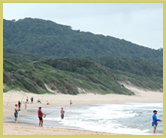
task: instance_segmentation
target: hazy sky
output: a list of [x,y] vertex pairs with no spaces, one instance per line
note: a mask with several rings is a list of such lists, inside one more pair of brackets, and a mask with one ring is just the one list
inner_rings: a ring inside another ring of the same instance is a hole
[[159,49],[159,48],[163,47],[163,4],[161,3],[156,4],[156,3],[152,4],[148,3],[143,4],[143,3],[139,4],[135,3],[122,3],[124,4],[119,3],[115,4],[111,3],[80,3],[82,4],[74,3],[54,3],[50,4],[46,3],[4,3],[3,6],[3,18],[8,20],[17,19],[15,20],[26,18],[24,17],[38,18],[53,21],[60,24],[67,25],[71,26],[74,30],[86,31],[91,32],[95,34],[100,34],[112,36],[117,38],[124,39],[143,46],[148,47],[155,49]]

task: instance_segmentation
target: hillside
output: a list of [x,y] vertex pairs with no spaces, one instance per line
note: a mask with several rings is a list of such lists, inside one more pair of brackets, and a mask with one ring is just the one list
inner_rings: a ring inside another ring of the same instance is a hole
[[[163,88],[162,81],[163,81],[162,74],[162,65],[138,60],[137,64],[133,62],[135,62],[135,59],[126,59],[109,57],[95,58],[91,57],[81,58],[38,58],[29,54],[8,54],[4,53],[3,72],[3,83],[7,86],[3,91],[7,91],[10,89],[20,89],[28,92],[39,93],[51,92],[52,91],[68,94],[77,94],[81,92],[80,89],[87,90],[90,92],[100,93],[105,94],[110,93],[125,94],[129,95],[134,94],[122,85],[118,82],[129,82],[139,87],[151,89],[155,90],[159,90]],[[147,67],[150,67],[148,74],[146,74]],[[121,60],[123,64],[118,64]],[[114,60],[114,65],[112,61],[112,63],[109,61]],[[135,64],[130,65],[130,63],[134,63]],[[126,69],[131,67],[133,69]],[[111,68],[111,64],[114,68]],[[139,69],[139,75],[137,72]],[[52,90],[50,92],[48,88]],[[127,65],[126,67],[123,65]]]
[[116,57],[100,57],[96,58],[88,57],[86,58],[89,59],[98,63],[113,70],[119,70],[121,71],[130,73],[138,75],[147,77],[154,76],[163,77],[163,65],[158,63],[153,63],[149,62],[139,59],[122,58]]
[[155,62],[163,64],[163,49],[156,50],[144,47],[125,40],[112,37],[111,36],[95,35],[89,32],[82,32],[78,30],[74,30],[69,26],[62,25],[49,21],[40,19],[24,18],[26,19],[21,19],[17,21],[12,20],[12,21],[7,20],[3,19],[3,47],[4,53],[15,53],[20,54],[24,53],[28,54],[28,53],[38,57],[78,57],[84,57],[88,56],[95,57],[108,56],[126,58],[131,58],[140,59],[152,62]]
[[136,86],[143,88],[157,89],[161,89],[162,92],[163,84],[163,65],[158,63],[153,63],[145,61],[138,59],[133,59],[114,57],[102,57],[96,58],[88,57],[88,59],[90,59],[102,65],[111,69],[118,81],[123,82],[129,82]]
[[[48,91],[45,85],[46,85],[53,90],[63,93],[67,94],[77,94],[79,93],[78,88],[80,88],[99,93],[108,93],[129,94],[133,94],[133,93],[125,88],[117,82],[111,72],[103,68],[102,66],[95,63],[86,59],[76,58],[71,59],[67,58],[59,59],[44,59],[40,61],[35,62],[33,61],[29,63],[20,63],[16,64],[4,58],[4,70],[3,75],[4,79],[3,80],[4,84],[8,86],[10,88],[20,89],[26,91],[37,93],[43,93],[48,92]],[[71,62],[67,62],[65,61],[70,61]],[[70,67],[72,66],[73,68]]]

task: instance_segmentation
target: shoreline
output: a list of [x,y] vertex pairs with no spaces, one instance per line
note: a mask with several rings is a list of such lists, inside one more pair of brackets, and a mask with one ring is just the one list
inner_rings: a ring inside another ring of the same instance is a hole
[[[134,103],[163,103],[163,93],[161,92],[156,92],[148,90],[144,91],[135,87],[128,86],[124,86],[126,87],[134,92],[136,95],[131,96],[114,94],[101,95],[97,94],[87,93],[89,94],[70,95],[58,94],[54,95],[48,94],[43,94],[39,95],[37,94],[20,92],[16,91],[12,91],[5,93],[3,93],[3,118],[4,122],[6,117],[13,117],[13,121],[14,119],[13,113],[14,111],[14,104],[19,100],[21,101],[23,98],[25,102],[25,100],[27,96],[30,100],[30,97],[34,96],[34,103],[32,104],[28,104],[27,107],[29,109],[33,108],[37,108],[40,106],[45,107],[60,106],[64,107],[65,106],[69,106],[69,101],[72,100],[74,106],[79,105],[87,105],[108,104],[113,104]],[[97,132],[85,130],[70,129],[62,128],[53,128],[45,127],[41,128],[36,126],[32,126],[20,124],[19,125],[19,121],[18,124],[10,123],[3,123],[3,134],[6,135],[124,135],[122,134],[116,134],[101,132]],[[24,104],[22,104],[22,109],[19,113],[19,115],[32,114],[24,109]],[[42,102],[42,104],[35,103],[38,98],[40,98]],[[45,105],[46,101],[50,101],[50,105]]]
[[[8,123],[3,123],[3,135],[125,135],[126,134],[121,134],[111,133],[101,132],[86,130],[73,129],[61,128],[44,127],[33,126],[20,124]],[[13,126],[14,128],[19,130],[19,132],[18,132],[14,130],[13,131]],[[10,131],[10,134],[9,133],[8,131]]]

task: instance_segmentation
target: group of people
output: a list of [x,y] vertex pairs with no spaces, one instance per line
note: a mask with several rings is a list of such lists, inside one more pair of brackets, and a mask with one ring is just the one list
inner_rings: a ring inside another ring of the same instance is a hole
[[[15,112],[14,110],[15,123],[17,123],[18,113],[19,110],[20,112],[21,108],[21,103],[19,100],[17,105],[16,103],[15,106]],[[39,123],[39,127],[42,127],[43,125],[43,114],[45,118],[46,116],[46,114],[42,113],[41,108],[40,106],[38,112]],[[61,111],[61,119],[64,119],[64,114],[65,112],[62,107],[60,113]],[[28,98],[27,96],[25,104],[25,110],[27,108]],[[70,108],[72,105],[72,100],[70,100]],[[33,103],[33,97],[31,97],[31,103]],[[49,103],[47,100],[46,105],[49,105]],[[38,102],[40,102],[40,103],[42,102],[38,99],[37,103]]]
[[[161,122],[163,121],[161,119],[157,119],[157,115],[156,117],[157,113],[157,112],[155,109],[153,112],[154,114],[152,116],[152,121],[153,119],[152,125],[154,129],[153,131],[154,135],[156,133],[156,129],[158,124],[158,121]],[[44,114],[44,117],[47,115],[41,112],[41,107],[39,107],[38,113],[39,123],[39,127],[43,127],[43,119],[42,118]],[[62,107],[60,113],[61,111],[61,119],[65,118],[64,117],[65,110],[64,112],[63,108]],[[71,105],[71,102],[70,103]]]
[[[15,123],[17,123],[18,111],[22,110],[21,109],[21,102],[19,100],[17,105],[16,103],[15,105],[15,109],[14,113],[15,119]],[[17,107],[18,105],[18,109]]]
[[[21,102],[19,100],[17,105],[16,103],[15,106],[15,112],[14,110],[15,123],[17,123],[18,113],[19,110],[20,112],[21,108]],[[28,98],[27,96],[25,103],[25,111],[27,107],[27,105],[29,102],[28,103]],[[31,99],[31,103],[33,103],[33,97],[29,98]]]
[[[32,104],[33,102],[33,97],[30,98],[31,102]],[[29,100],[27,96],[26,101],[28,103],[29,103],[28,100]]]
[[[41,111],[42,107],[39,107],[38,112],[39,123],[39,127],[43,127],[43,116],[46,117],[46,114],[45,114]],[[65,111],[64,112],[63,106],[60,111],[61,115],[61,119],[63,120],[64,119],[64,115]],[[72,100],[70,100],[70,108],[72,105]],[[47,100],[46,105],[49,105],[48,101]]]
[[[156,117],[157,113],[157,111],[155,110],[153,111],[152,120],[153,120],[152,123],[153,129],[154,127],[153,133],[155,134],[156,133],[156,129],[158,124],[158,122],[162,122],[162,120],[161,119],[157,119],[157,115]],[[43,127],[43,116],[46,117],[46,114],[45,114],[41,111],[42,107],[39,107],[38,112],[39,123],[39,127]],[[18,103],[18,107],[17,109],[17,104],[15,104],[15,110],[14,114],[15,118],[15,123],[17,123],[18,111],[20,111],[21,106],[21,102],[19,100]],[[62,107],[60,112],[61,114],[61,119],[64,119],[64,114],[65,112]],[[33,96],[31,99],[31,103],[33,103]],[[70,99],[70,106],[72,106],[72,102]],[[28,99],[26,99],[26,104],[28,101]],[[48,103],[49,105],[48,100],[46,104]]]
[[[39,123],[39,127],[43,127],[43,115],[45,119],[46,115],[47,114],[45,114],[41,111],[42,107],[39,107],[38,112]],[[61,114],[61,119],[63,120],[64,119],[64,115],[65,111],[63,109],[62,107],[60,112]]]
[[[25,111],[27,107],[27,104],[29,104],[28,100],[28,96],[26,99],[25,106]],[[33,103],[33,97],[29,98],[31,99],[31,103]]]

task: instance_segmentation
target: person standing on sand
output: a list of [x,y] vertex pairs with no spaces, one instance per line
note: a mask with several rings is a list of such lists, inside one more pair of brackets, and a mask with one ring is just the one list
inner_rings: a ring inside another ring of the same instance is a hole
[[20,111],[21,106],[21,102],[19,100],[18,102],[18,110]]
[[65,110],[64,112],[63,108],[62,107],[60,113],[61,111],[61,119],[65,118],[64,117]]
[[31,103],[33,103],[33,97],[31,97]]
[[70,108],[72,105],[72,100],[70,100]]
[[27,103],[28,101],[28,96],[26,99]]
[[25,103],[25,111],[27,107],[27,100]]
[[154,114],[152,116],[152,121],[153,119],[152,125],[154,129],[153,133],[155,134],[156,133],[157,123],[158,125],[157,121],[163,122],[161,121],[163,120],[157,119],[157,115],[156,117],[157,113],[157,111],[155,109],[153,112]]
[[38,112],[39,123],[39,127],[43,127],[43,117],[42,119],[43,115],[46,116],[46,114],[42,113],[41,108],[40,106]]
[[15,110],[14,114],[15,118],[15,123],[17,123],[18,111],[19,111],[17,107],[17,104],[15,104]]

